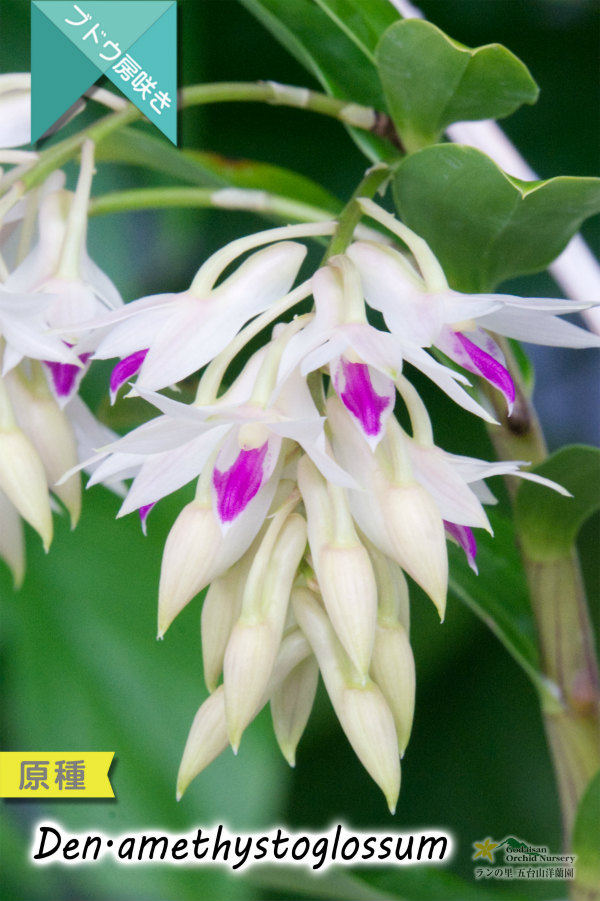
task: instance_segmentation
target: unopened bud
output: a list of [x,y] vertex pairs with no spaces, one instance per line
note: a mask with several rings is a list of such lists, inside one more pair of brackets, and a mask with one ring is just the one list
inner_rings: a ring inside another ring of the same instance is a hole
[[12,370],[5,379],[14,410],[17,422],[31,440],[43,463],[49,485],[52,491],[62,502],[69,512],[72,528],[77,524],[81,510],[81,482],[80,476],[77,472],[59,485],[55,484],[66,471],[76,466],[78,461],[76,440],[72,427],[66,414],[59,406],[49,389],[43,373],[34,373],[32,381],[28,381],[16,370]]
[[[195,717],[187,739],[177,779],[177,800],[179,800],[193,779],[204,769],[226,748],[228,743],[225,704],[224,686],[220,685],[202,704]],[[297,628],[282,640],[270,681],[256,709],[254,716],[262,709],[279,686],[288,676],[310,653],[310,648],[304,636]]]
[[233,626],[239,615],[241,606],[245,583],[256,548],[256,541],[242,558],[238,561],[222,576],[212,581],[209,587],[203,604],[201,618],[201,633],[204,677],[209,692],[214,692],[222,670],[225,651]]
[[394,559],[427,593],[435,605],[442,621],[445,613],[448,577],[448,557],[443,522],[437,506],[427,491],[416,482],[400,485],[391,484],[378,496]]
[[400,765],[398,751],[398,742],[392,714],[380,689],[369,679],[363,680],[339,642],[328,620],[325,611],[307,589],[296,589],[292,596],[294,611],[299,625],[306,635],[318,661],[326,688],[343,730],[364,767],[382,790],[392,813],[395,809],[400,786]]
[[366,678],[372,653],[376,622],[377,600],[377,590],[372,568],[367,551],[358,541],[353,547],[337,547],[329,545],[322,549],[316,566],[318,580],[327,612],[333,627],[343,646],[363,678]]
[[8,429],[0,429],[0,486],[19,513],[41,536],[46,552],[52,540],[53,526],[46,477],[41,460],[31,442],[19,427]]
[[400,762],[398,752],[398,742],[393,719],[390,709],[382,693],[375,683],[370,682],[359,688],[348,687],[344,689],[336,707],[336,712],[343,728],[356,754],[367,771],[382,790],[391,813],[395,813],[400,787]]
[[317,687],[319,669],[315,658],[311,655],[297,666],[274,692],[271,698],[271,714],[275,733],[281,752],[291,767],[295,766],[295,756],[298,743],[303,733],[313,705]]
[[[250,571],[244,593],[241,616],[234,627],[226,649],[223,667],[229,740],[236,752],[243,732],[254,715],[258,704],[268,684],[282,638],[291,588],[306,545],[306,523],[298,514],[291,514],[280,527],[276,517],[267,531]],[[278,533],[276,540],[272,541],[272,531]]]
[[166,541],[162,560],[159,589],[158,622],[158,635],[162,636],[173,620],[192,598],[214,578],[221,574],[218,570],[219,551],[223,542],[222,532],[210,504],[194,500],[183,508],[171,529]]
[[363,538],[372,563],[377,587],[378,603],[377,619],[380,624],[400,622],[408,634],[410,626],[410,601],[407,580],[401,567],[378,549],[368,540]]
[[371,657],[375,630],[377,603],[377,592],[374,574],[368,554],[358,539],[344,489],[334,486],[330,487],[309,458],[305,457],[298,463],[298,480],[308,517],[308,534],[313,562],[327,612],[337,636],[362,676],[366,678]]
[[371,668],[372,677],[380,689],[392,713],[396,729],[400,754],[403,755],[409,740],[414,715],[415,697],[415,668],[413,655],[407,633],[401,623],[394,625],[377,625]]
[[0,530],[0,559],[4,560],[11,571],[15,588],[19,588],[23,581],[25,569],[25,555],[23,529],[21,519],[15,508],[4,493],[0,490],[0,522],[2,526]]
[[199,709],[195,717],[186,742],[177,778],[177,800],[179,800],[192,780],[218,756],[226,747],[228,742],[225,712],[225,704],[224,689],[222,684],[206,699]]

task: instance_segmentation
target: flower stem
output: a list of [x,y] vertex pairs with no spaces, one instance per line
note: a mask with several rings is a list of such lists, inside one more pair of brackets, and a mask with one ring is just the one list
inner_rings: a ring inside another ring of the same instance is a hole
[[161,187],[136,189],[110,193],[91,199],[89,206],[89,215],[98,215],[136,210],[166,208],[214,208],[244,210],[276,216],[287,221],[305,222],[324,221],[335,218],[335,212],[314,206],[263,190],[235,188],[224,188]]
[[[557,685],[562,703],[549,709],[542,703],[542,710],[560,796],[565,842],[569,846],[578,803],[593,776],[600,767],[600,695],[590,619],[576,553],[539,558],[524,542],[520,542],[538,634],[542,669],[545,676]],[[496,338],[504,353],[516,387],[516,399],[513,415],[508,419],[500,394],[488,386],[484,389],[501,423],[501,430],[491,426],[490,434],[500,459],[528,459],[535,465],[547,457],[547,452],[541,427],[507,339]],[[515,487],[511,485],[509,490],[514,501]],[[578,897],[577,881],[573,896]]]
[[180,108],[219,102],[257,102],[301,108],[338,119],[344,124],[371,131],[377,126],[378,116],[374,109],[334,98],[327,95],[304,88],[266,81],[254,83],[238,82],[229,82],[193,85],[180,90]]
[[389,167],[381,162],[368,169],[346,206],[338,217],[338,225],[323,260],[324,264],[330,257],[344,252],[350,243],[363,214],[358,198],[371,198],[389,177],[390,173]]
[[[346,125],[369,131],[377,131],[381,124],[381,117],[374,109],[350,102],[343,101],[308,89],[268,82],[226,82],[188,86],[179,92],[179,107],[183,108],[220,102],[257,102],[301,108],[335,118]],[[14,184],[19,184],[19,190],[14,202],[27,191],[43,182],[51,172],[62,166],[76,155],[83,141],[90,139],[97,145],[107,136],[113,132],[143,118],[143,114],[134,104],[127,104],[126,108],[103,117],[80,132],[55,144],[42,152],[37,163],[25,172],[7,173],[3,178],[3,187],[9,188]]]

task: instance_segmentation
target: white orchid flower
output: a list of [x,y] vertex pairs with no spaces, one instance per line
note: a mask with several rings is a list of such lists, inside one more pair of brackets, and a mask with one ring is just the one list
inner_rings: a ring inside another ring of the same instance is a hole
[[306,384],[298,373],[294,373],[273,404],[268,403],[272,373],[277,367],[281,351],[276,340],[253,356],[227,393],[213,404],[198,406],[182,403],[136,386],[136,391],[163,414],[139,427],[123,438],[104,447],[91,462],[99,463],[90,481],[91,485],[109,478],[136,476],[119,515],[151,505],[198,476],[208,466],[211,471],[211,490],[215,514],[224,533],[231,527],[270,480],[279,459],[283,438],[291,439],[303,447],[326,478],[339,484],[355,484],[327,453],[323,419],[319,415]]
[[[291,226],[269,230],[232,242],[209,258],[198,271],[189,289],[183,292],[148,296],[129,303],[122,310],[87,323],[90,328],[110,326],[110,331],[96,348],[95,358],[121,357],[111,376],[111,393],[113,400],[122,384],[137,374],[137,385],[146,390],[157,391],[176,383],[203,367],[227,346],[246,323],[288,293],[296,277],[306,253],[305,246],[286,239],[298,236],[330,234],[336,225],[326,222],[313,225]],[[224,269],[243,253],[265,244],[271,245],[254,253],[239,266],[235,272],[215,287]]]
[[387,326],[398,341],[405,359],[420,369],[461,405],[486,418],[490,418],[456,383],[457,374],[450,378],[422,348],[436,347],[468,371],[480,375],[502,392],[511,411],[515,393],[514,385],[500,349],[486,330],[527,342],[577,348],[600,346],[600,337],[556,317],[563,314],[578,312],[593,305],[551,298],[528,298],[499,294],[464,294],[449,288],[441,267],[425,241],[371,201],[362,200],[361,205],[365,213],[383,224],[404,241],[413,253],[420,270],[416,271],[399,252],[381,244],[359,241],[348,247],[347,254],[359,270],[365,297],[370,306],[382,312]]
[[[75,195],[65,191],[51,191],[42,200],[39,213],[39,240],[23,261],[11,274],[5,284],[6,291],[28,296],[28,305],[33,310],[37,307],[44,325],[40,330],[45,339],[50,331],[60,334],[65,348],[77,345],[76,351],[68,355],[67,360],[55,354],[44,357],[47,367],[51,386],[60,405],[64,406],[74,394],[84,374],[94,346],[88,333],[80,327],[82,323],[97,315],[100,310],[113,310],[123,305],[120,294],[112,282],[88,256],[85,244],[87,209],[93,171],[93,143],[88,141],[82,147],[82,163]],[[16,361],[14,356],[8,359],[12,366]]]
[[402,368],[402,355],[394,337],[369,325],[357,269],[349,259],[342,255],[333,258],[313,276],[312,283],[316,312],[312,321],[289,341],[282,356],[279,378],[283,382],[298,365],[303,376],[328,364],[334,389],[350,413],[367,442],[374,449],[384,433],[385,425],[394,408],[395,394],[394,380]]

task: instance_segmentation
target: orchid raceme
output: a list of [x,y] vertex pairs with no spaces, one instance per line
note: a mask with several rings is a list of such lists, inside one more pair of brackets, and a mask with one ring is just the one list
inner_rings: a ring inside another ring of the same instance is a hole
[[[408,868],[374,876],[373,866],[422,861],[419,894],[438,898],[446,887],[458,898],[485,894],[476,858],[471,869],[451,856],[465,805],[448,804],[440,826],[414,831],[412,823],[440,823],[440,803],[484,766],[486,779],[470,779],[477,787],[467,801],[483,791],[495,822],[481,828],[503,836],[511,795],[490,776],[488,760],[469,748],[496,744],[517,748],[538,701],[555,770],[567,858],[574,861],[572,897],[591,898],[591,869],[584,866],[588,823],[599,771],[600,691],[583,586],[589,584],[589,560],[576,561],[576,543],[588,551],[600,451],[582,446],[595,424],[584,412],[598,336],[586,330],[600,305],[600,279],[590,260],[569,263],[578,231],[600,212],[600,178],[537,176],[501,153],[499,130],[489,147],[477,131],[494,133],[492,118],[532,103],[539,92],[526,64],[498,43],[469,47],[420,17],[409,0],[241,0],[236,4],[178,4],[185,35],[217,34],[211,67],[250,14],[309,71],[311,87],[270,81],[269,62],[254,28],[251,42],[264,70],[260,81],[244,81],[243,59],[226,60],[218,81],[187,84],[185,59],[172,69],[173,8],[133,44],[97,11],[103,4],[54,4],[57,31],[42,10],[32,10],[32,72],[0,75],[0,596],[8,596],[13,747],[49,747],[62,718],[79,729],[82,747],[115,748],[134,790],[122,826],[137,840],[145,806],[148,821],[226,821],[213,842],[225,867],[242,870],[258,861],[245,894],[273,889],[273,876],[259,865],[273,857],[305,866],[307,880],[283,865],[276,885],[284,893],[412,897]],[[200,857],[209,838],[143,837],[138,850],[114,836],[114,854],[134,861],[143,854],[164,869],[164,896],[195,897],[193,868],[166,877],[168,859]],[[64,65],[43,69],[48,37],[71,43],[105,70],[107,89],[94,86],[76,98]],[[202,874],[205,896],[244,895],[244,873]],[[48,762],[50,794],[80,784],[80,761]],[[349,825],[305,836],[270,827],[300,818]],[[22,762],[20,795],[45,786],[33,759]],[[570,28],[591,22],[584,6],[560,24],[562,43]],[[150,75],[141,43],[163,35]],[[497,685],[515,702],[510,724],[493,714],[503,705]],[[121,895],[135,894],[135,873],[119,875]],[[547,787],[547,760],[526,761]],[[520,669],[534,692],[510,692]],[[448,884],[428,864],[439,862],[455,869]],[[42,112],[63,114],[42,136]],[[397,809],[407,835],[389,836]],[[530,360],[519,342],[547,345]],[[552,372],[548,347],[564,347]],[[373,836],[352,827],[366,816]],[[433,771],[447,788],[434,797]],[[367,867],[358,875],[339,869],[348,864]]]
[[[98,357],[121,357],[111,376],[112,400],[123,383],[136,379],[132,392],[159,410],[159,415],[117,440],[99,447],[86,463],[95,468],[88,484],[133,478],[118,515],[139,511],[143,526],[155,503],[195,479],[196,494],[175,520],[164,549],[159,590],[158,633],[161,638],[179,612],[210,584],[203,615],[204,674],[212,697],[200,708],[186,747],[178,784],[180,793],[228,740],[236,752],[245,729],[268,699],[285,759],[292,761],[314,699],[315,673],[320,668],[336,713],[355,751],[394,809],[399,788],[398,754],[406,750],[414,708],[414,664],[408,636],[406,573],[430,597],[443,620],[448,586],[447,539],[460,544],[471,568],[476,569],[476,528],[492,531],[482,503],[495,501],[483,479],[498,473],[536,480],[559,492],[560,486],[521,470],[521,461],[492,463],[448,453],[435,445],[433,425],[421,396],[403,372],[405,360],[419,367],[464,407],[487,419],[490,414],[462,387],[469,379],[431,357],[427,351],[435,346],[470,373],[482,374],[512,400],[512,380],[493,338],[476,325],[504,309],[507,318],[528,302],[498,295],[463,295],[449,290],[438,262],[422,240],[378,208],[366,202],[364,208],[412,249],[419,271],[400,251],[381,243],[354,241],[344,253],[331,256],[309,281],[293,287],[306,248],[288,238],[331,233],[333,224],[276,229],[233,242],[203,264],[187,293],[144,298],[84,323]],[[227,370],[251,339],[312,292],[315,310],[274,325],[270,340],[247,359],[239,375],[227,386]],[[288,637],[305,633],[310,650],[281,681],[275,674]],[[157,392],[203,368],[195,402],[186,404]],[[211,753],[197,745],[217,716],[219,739]],[[557,321],[553,327],[581,343],[589,341],[585,332]],[[412,430],[402,428],[393,413],[398,398],[407,408]],[[369,307],[383,312],[389,332],[369,323]],[[567,308],[562,302],[532,301],[537,312]],[[252,253],[223,281],[218,278],[245,250]],[[380,750],[373,754],[364,735],[371,733]]]

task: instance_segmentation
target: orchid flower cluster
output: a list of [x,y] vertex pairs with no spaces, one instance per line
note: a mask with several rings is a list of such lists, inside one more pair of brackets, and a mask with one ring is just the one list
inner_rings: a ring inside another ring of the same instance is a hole
[[[178,776],[178,795],[229,744],[237,752],[245,728],[268,702],[281,752],[291,766],[314,701],[319,671],[337,716],[355,752],[394,811],[400,787],[400,762],[411,732],[416,677],[409,637],[409,577],[428,595],[443,620],[448,586],[447,540],[458,543],[476,570],[475,528],[492,531],[483,505],[495,502],[484,480],[499,473],[533,479],[561,492],[560,486],[520,469],[528,461],[490,462],[449,453],[436,446],[427,407],[404,371],[407,363],[419,370],[460,406],[491,423],[495,418],[471,391],[471,375],[482,377],[504,396],[509,412],[516,396],[513,380],[493,333],[544,344],[584,347],[600,344],[595,336],[556,317],[583,308],[574,302],[493,294],[466,295],[450,289],[436,257],[421,238],[368,198],[359,200],[361,212],[380,228],[329,257],[306,281],[296,284],[307,249],[298,239],[334,235],[336,221],[274,228],[230,243],[203,263],[187,291],[147,296],[124,305],[115,286],[90,259],[85,248],[86,216],[93,171],[93,143],[85,142],[76,192],[65,192],[60,174],[52,176],[38,196],[26,196],[11,211],[2,238],[16,225],[27,238],[37,210],[38,240],[7,273],[0,291],[2,374],[0,382],[0,502],[4,524],[0,552],[20,581],[23,569],[21,517],[38,530],[46,547],[51,541],[53,496],[65,506],[75,524],[80,510],[79,468],[93,472],[89,481],[117,488],[131,478],[119,515],[138,511],[145,529],[149,511],[163,498],[196,479],[195,498],[180,511],[164,547],[159,590],[158,631],[161,638],[181,609],[208,587],[202,610],[203,667],[209,695],[193,720]],[[76,392],[93,359],[117,359],[109,382],[112,403],[125,384],[159,413],[120,439],[95,420]],[[195,401],[188,404],[162,393],[201,370]],[[248,342],[266,334],[262,346],[248,357]],[[297,314],[296,307],[312,296],[313,312]],[[411,429],[404,428],[394,412],[406,410]],[[373,325],[372,310],[381,315],[386,328]]]
[[[23,580],[25,565],[23,519],[39,533],[47,551],[53,536],[52,510],[65,507],[74,528],[81,511],[81,487],[78,475],[57,483],[65,471],[91,455],[94,448],[116,437],[112,431],[98,421],[77,394],[77,388],[89,364],[93,346],[86,348],[79,324],[96,313],[121,306],[123,302],[115,285],[89,258],[85,244],[88,202],[93,170],[93,145],[84,148],[80,175],[75,193],[64,189],[64,173],[54,172],[39,191],[32,192],[13,205],[0,226],[0,257],[4,278],[0,286],[0,513],[2,520],[0,535],[0,555],[10,567],[17,587]],[[34,247],[28,250],[37,216],[38,236]],[[30,165],[36,154],[26,154],[21,166]]]

